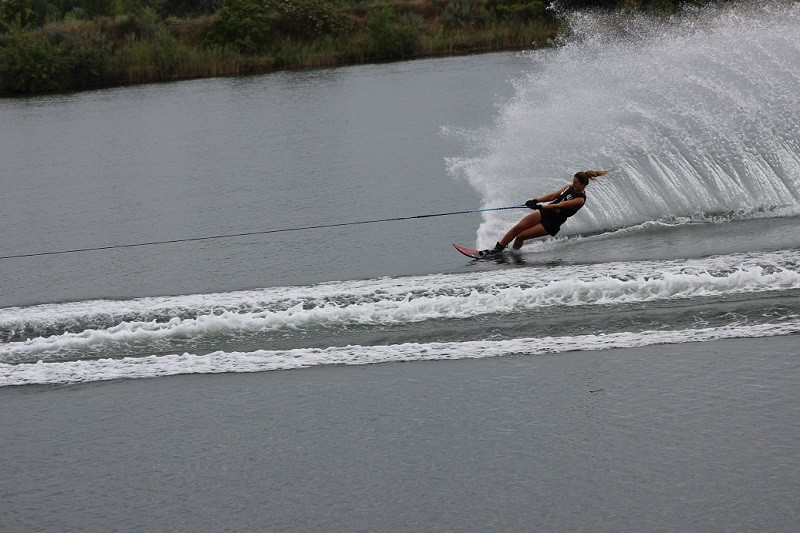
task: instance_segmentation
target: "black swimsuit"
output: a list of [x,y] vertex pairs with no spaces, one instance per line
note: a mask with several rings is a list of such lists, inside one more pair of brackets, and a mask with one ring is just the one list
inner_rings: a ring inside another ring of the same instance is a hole
[[[540,210],[541,216],[541,224],[551,236],[555,236],[559,231],[561,226],[568,218],[576,213],[582,206],[575,208],[561,208],[550,210]],[[576,198],[582,198],[586,200],[586,193],[577,193],[571,185],[552,202],[552,204],[559,203]]]

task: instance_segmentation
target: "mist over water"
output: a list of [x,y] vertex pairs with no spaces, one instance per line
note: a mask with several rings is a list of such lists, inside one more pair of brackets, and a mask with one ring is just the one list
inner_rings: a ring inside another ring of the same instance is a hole
[[[765,212],[778,215],[797,214],[800,201],[800,49],[800,4],[779,2],[761,6],[745,5],[687,13],[670,19],[591,13],[571,15],[569,32],[558,49],[532,52],[530,72],[513,81],[514,93],[488,129],[470,132],[472,150],[467,156],[448,159],[448,168],[453,177],[466,179],[488,206],[509,205],[553,191],[568,182],[575,171],[590,168],[613,168],[617,171],[589,186],[587,207],[564,227],[563,235],[609,230],[654,221],[690,217],[750,217]],[[492,244],[519,213],[488,212],[477,234],[480,246]]]

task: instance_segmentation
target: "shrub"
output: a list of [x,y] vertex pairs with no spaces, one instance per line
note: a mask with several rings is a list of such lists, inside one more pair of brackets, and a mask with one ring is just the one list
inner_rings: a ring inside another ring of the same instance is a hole
[[209,15],[219,10],[223,4],[222,0],[159,0],[155,5],[164,19],[171,16],[178,17],[184,17],[204,15]]
[[122,5],[120,0],[82,0],[81,5],[85,10],[89,18],[92,18],[100,16],[115,16],[121,13],[122,9]]
[[152,40],[142,41],[131,41],[117,51],[116,57],[121,70],[120,76],[122,81],[135,83],[167,80],[176,76],[179,64],[182,59],[181,55],[182,51],[176,40],[166,30],[160,29]]
[[152,38],[155,34],[159,25],[155,12],[148,9],[140,9],[136,11],[117,16],[114,20],[113,26],[114,38],[118,40],[129,39],[133,38],[138,39],[145,39]]
[[446,5],[443,11],[443,17],[445,25],[450,28],[468,26],[482,26],[486,24],[490,18],[488,13],[485,8],[485,0],[450,0]]
[[7,29],[15,26],[23,28],[29,28],[37,24],[37,18],[36,14],[31,7],[29,2],[22,0],[3,0],[0,4],[0,22]]
[[112,52],[112,46],[104,34],[97,32],[86,37],[75,37],[67,40],[65,48],[65,69],[62,84],[63,88],[76,89],[88,89],[106,85],[116,80],[111,64]]
[[279,15],[277,22],[278,29],[286,35],[300,39],[310,39],[321,36],[331,34],[343,33],[352,28],[352,23],[346,16],[337,10],[335,5],[329,0],[271,0],[270,5]]
[[152,42],[152,60],[158,79],[167,79],[174,75],[177,65],[177,41],[165,29],[159,29]]
[[11,31],[3,38],[0,50],[0,88],[3,92],[20,94],[53,91],[61,88],[64,75],[67,69],[64,47],[51,43],[41,32],[27,31],[17,28]]
[[208,35],[211,27],[216,18],[209,16],[204,16],[195,18],[183,19],[171,17],[164,21],[164,27],[180,42],[194,46],[198,46],[202,44]]
[[371,39],[371,54],[374,59],[399,59],[413,56],[419,45],[419,36],[409,24],[398,17],[393,9],[389,6],[385,6],[373,12],[366,24],[366,29]]
[[303,47],[298,43],[287,40],[287,41],[282,42],[276,53],[273,64],[275,68],[279,69],[297,67],[300,63],[303,52]]
[[538,0],[523,2],[516,0],[490,0],[486,7],[496,14],[499,20],[512,22],[523,23],[523,24],[552,18],[547,11],[547,7],[544,1]]
[[270,15],[266,7],[262,3],[245,0],[225,0],[218,17],[212,24],[205,41],[207,46],[231,46],[242,53],[254,53],[265,48],[270,34]]

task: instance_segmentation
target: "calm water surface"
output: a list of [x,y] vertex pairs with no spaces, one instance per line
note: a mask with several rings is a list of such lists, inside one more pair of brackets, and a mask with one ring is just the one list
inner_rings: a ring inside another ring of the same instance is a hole
[[[490,122],[497,102],[510,95],[509,79],[528,67],[531,61],[513,53],[272,75],[252,78],[205,80],[22,100],[5,100],[0,103],[0,174],[3,178],[0,240],[5,255],[236,233],[480,208],[480,199],[466,182],[452,179],[446,171],[444,157],[460,151],[457,139],[443,134],[442,127],[474,128]],[[382,275],[440,271],[452,264],[450,241],[474,241],[476,218],[461,218],[339,229],[11,261],[3,263],[2,304],[9,305],[93,298],[195,293]]]

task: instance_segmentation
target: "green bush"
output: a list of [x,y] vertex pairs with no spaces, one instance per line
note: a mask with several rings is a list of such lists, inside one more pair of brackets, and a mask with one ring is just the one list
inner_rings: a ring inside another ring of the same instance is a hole
[[370,37],[371,43],[370,49],[372,58],[380,60],[399,59],[410,57],[415,54],[419,46],[419,36],[412,26],[397,16],[393,8],[387,5],[373,12],[366,24],[366,30]]
[[129,39],[148,39],[153,37],[161,24],[158,20],[155,12],[148,9],[140,9],[135,11],[126,13],[115,17],[113,25],[113,29],[116,38]]
[[164,21],[163,27],[180,42],[189,45],[193,47],[197,47],[204,42],[210,31],[212,25],[216,19],[215,17],[206,16],[202,17],[183,19],[172,17]]
[[100,16],[116,16],[122,12],[122,5],[121,0],[81,0],[80,5],[84,9],[88,17],[92,18]]
[[64,76],[68,68],[64,47],[52,43],[42,34],[38,32],[31,32],[16,28],[9,32],[2,40],[0,51],[0,88],[3,92],[15,94],[26,94],[52,91],[62,88]]
[[112,54],[112,46],[104,34],[97,32],[82,38],[72,38],[66,41],[65,52],[65,66],[62,83],[66,87],[70,89],[86,89],[104,86],[115,81],[115,75],[111,64]]
[[498,19],[502,21],[516,22],[525,24],[535,21],[541,21],[552,18],[548,12],[546,3],[540,0],[521,2],[518,0],[491,0],[487,5],[488,9],[496,14]]
[[0,4],[0,23],[5,27],[6,31],[12,27],[28,28],[37,24],[37,17],[28,0],[3,0]]
[[269,10],[262,3],[249,0],[225,0],[218,17],[212,25],[206,39],[206,46],[230,46],[243,53],[253,53],[263,50],[269,41],[271,21]]
[[296,67],[300,63],[303,52],[303,47],[298,43],[287,40],[288,41],[282,42],[276,53],[273,64],[275,68],[279,69]]
[[348,17],[338,11],[335,5],[329,0],[273,0],[268,4],[278,13],[277,28],[285,35],[300,39],[310,39],[331,34],[344,33],[352,28],[352,24]]
[[489,14],[485,8],[485,0],[450,0],[445,6],[443,13],[444,22],[446,27],[451,28],[469,26],[484,26],[490,19]]
[[222,0],[158,0],[148,4],[158,11],[164,19],[171,16],[178,17],[184,17],[206,15],[211,14],[219,10],[223,4]]
[[173,76],[177,67],[178,59],[178,48],[177,41],[165,29],[159,29],[152,42],[152,62],[158,79],[167,79]]
[[131,83],[147,82],[168,80],[177,77],[178,69],[182,61],[186,63],[186,47],[182,48],[173,36],[163,29],[159,29],[153,39],[142,41],[132,41],[121,47],[115,53],[115,60],[120,71],[120,81]]

